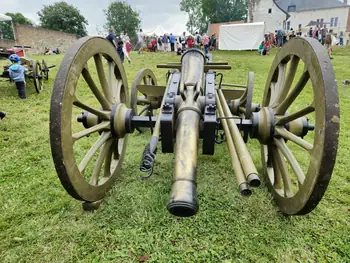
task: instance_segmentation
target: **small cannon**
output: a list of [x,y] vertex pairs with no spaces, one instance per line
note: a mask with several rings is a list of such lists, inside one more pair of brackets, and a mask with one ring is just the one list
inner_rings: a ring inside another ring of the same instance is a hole
[[[50,69],[55,67],[55,65],[47,66],[46,60],[42,60],[42,64],[37,60],[35,60],[25,57],[25,50],[30,48],[30,46],[15,46],[13,49],[0,51],[0,59],[8,59],[11,54],[14,54],[14,49],[22,51],[24,56],[22,57],[20,62],[23,66],[27,67],[28,71],[25,74],[26,81],[32,81],[34,85],[36,92],[39,93],[43,90],[44,85],[43,80],[49,80],[49,73]],[[4,66],[4,69],[0,77],[10,80],[9,66]]]
[[[97,37],[85,37],[77,41],[66,54],[57,75],[51,100],[50,135],[52,154],[57,172],[63,186],[71,196],[84,202],[83,207],[87,210],[97,208],[120,173],[126,151],[128,135],[139,129],[151,129],[152,136],[141,157],[140,170],[149,176],[153,173],[158,147],[164,153],[175,153],[175,159],[171,193],[167,208],[172,215],[185,217],[195,215],[200,207],[197,195],[197,163],[200,139],[203,154],[214,155],[216,145],[226,141],[239,191],[244,196],[252,195],[252,188],[261,186],[260,176],[245,142],[255,138],[260,143],[264,180],[281,212],[290,215],[305,215],[315,208],[325,193],[333,171],[337,152],[340,120],[337,88],[331,62],[323,48],[315,39],[299,38],[289,42],[277,53],[269,73],[261,105],[252,103],[254,73],[249,73],[247,85],[227,84],[223,83],[223,74],[215,71],[230,70],[231,66],[224,62],[208,62],[201,50],[191,49],[183,54],[180,63],[161,64],[157,67],[169,69],[166,86],[159,85],[153,72],[148,69],[140,70],[133,83],[130,97],[125,71],[114,47],[105,39]],[[99,78],[97,83],[93,78],[94,74]]]

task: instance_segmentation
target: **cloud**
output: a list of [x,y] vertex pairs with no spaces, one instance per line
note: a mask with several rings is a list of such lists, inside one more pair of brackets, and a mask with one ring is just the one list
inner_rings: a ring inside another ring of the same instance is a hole
[[[181,11],[179,6],[180,0],[150,0],[146,1],[142,0],[126,0],[126,2],[139,12],[142,22],[142,28],[146,31],[152,31],[157,25],[161,25],[170,32],[181,32],[186,29],[187,15]],[[102,28],[105,22],[105,18],[103,10],[107,8],[109,4],[113,0],[90,0],[86,1],[78,0],[70,0],[66,2],[78,8],[87,19],[89,23],[87,27],[88,32],[93,35],[97,33],[96,27]],[[39,19],[36,13],[45,5],[50,5],[58,0],[40,0],[28,2],[27,0],[12,0],[10,1],[4,1],[1,5],[2,12],[20,12],[34,22],[39,24]]]

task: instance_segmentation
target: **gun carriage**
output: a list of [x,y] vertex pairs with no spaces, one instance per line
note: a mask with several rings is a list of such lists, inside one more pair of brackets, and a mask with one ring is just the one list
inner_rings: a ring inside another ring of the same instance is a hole
[[[201,50],[191,49],[183,54],[180,63],[161,64],[157,67],[169,69],[166,85],[160,86],[152,70],[144,69],[139,72],[131,88],[131,97],[124,68],[112,45],[101,37],[86,37],[77,41],[66,54],[57,75],[51,100],[50,135],[52,154],[57,172],[63,186],[72,197],[83,202],[84,210],[97,208],[120,173],[126,151],[128,136],[138,129],[152,129],[152,136],[142,155],[140,168],[148,177],[154,172],[157,150],[175,155],[172,189],[167,207],[170,213],[176,216],[192,216],[197,213],[199,206],[197,195],[197,163],[200,139],[202,155],[214,155],[215,145],[222,142],[222,136],[227,145],[239,191],[244,196],[252,195],[252,188],[260,186],[262,181],[267,185],[280,210],[287,215],[304,215],[313,210],[324,195],[331,177],[337,153],[339,129],[339,105],[334,73],[331,63],[322,46],[314,39],[294,39],[286,44],[276,56],[268,75],[261,105],[252,103],[254,80],[254,73],[249,73],[247,85],[224,84],[222,74],[216,72],[232,69],[226,62],[208,62]],[[260,174],[245,143],[250,139],[256,139],[260,143],[262,166]],[[93,80],[96,74],[98,81]]]

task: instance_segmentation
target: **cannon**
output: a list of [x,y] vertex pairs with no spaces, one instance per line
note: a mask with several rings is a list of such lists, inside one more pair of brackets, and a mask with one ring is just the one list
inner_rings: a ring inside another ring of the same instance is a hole
[[[49,80],[49,73],[50,69],[55,67],[55,65],[47,66],[46,60],[42,60],[42,62],[25,57],[25,49],[30,48],[29,46],[16,46],[9,51],[6,49],[0,49],[0,59],[8,59],[11,54],[14,54],[14,50],[18,51],[18,50],[22,51],[24,56],[21,57],[20,64],[28,68],[28,70],[25,74],[26,82],[32,82],[37,93],[40,93],[43,89],[44,84],[43,80]],[[9,66],[4,66],[3,72],[0,77],[11,81],[9,71]]]
[[[262,182],[268,187],[280,211],[287,215],[305,215],[312,211],[322,199],[332,175],[337,153],[340,120],[337,87],[331,62],[323,47],[315,39],[301,38],[291,40],[277,53],[268,76],[261,105],[252,103],[255,73],[249,72],[247,84],[228,84],[223,81],[224,75],[218,71],[231,70],[227,62],[210,62],[200,50],[190,49],[183,54],[179,63],[159,64],[158,68],[168,69],[166,85],[159,85],[155,75],[150,69],[143,69],[137,75],[131,88],[130,96],[125,70],[113,46],[101,37],[87,37],[77,40],[65,55],[56,77],[51,101],[50,118],[50,142],[55,167],[62,185],[73,198],[82,201],[84,210],[97,209],[108,191],[121,173],[129,135],[137,129],[150,129],[152,135],[141,156],[140,170],[145,173],[144,179],[151,176],[155,168],[157,152],[175,155],[172,185],[167,209],[173,215],[183,217],[194,216],[199,210],[199,201],[197,195],[197,163],[199,150],[206,155],[214,155],[216,147],[227,147],[239,191],[242,196],[250,196],[253,189],[260,186]],[[247,140],[256,140],[260,145],[262,167],[256,167],[247,145]]]

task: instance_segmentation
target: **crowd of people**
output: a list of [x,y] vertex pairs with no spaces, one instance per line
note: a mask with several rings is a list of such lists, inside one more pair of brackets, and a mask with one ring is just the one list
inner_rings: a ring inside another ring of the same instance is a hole
[[331,59],[332,47],[335,44],[340,45],[344,45],[344,33],[340,32],[338,36],[337,36],[339,40],[338,44],[335,40],[336,38],[332,29],[328,30],[327,26],[323,24],[323,27],[316,27],[314,28],[310,27],[307,33],[303,35],[301,28],[296,32],[293,28],[289,31],[284,31],[280,29],[275,31],[275,33],[267,34],[265,35],[264,39],[259,46],[258,51],[259,55],[268,55],[271,47],[275,47],[280,48],[290,40],[296,37],[310,37],[318,40],[321,44],[325,46]]
[[142,50],[142,47],[146,47],[149,51],[154,52],[160,51],[161,52],[176,52],[180,55],[186,48],[193,48],[195,47],[204,50],[206,54],[211,50],[216,50],[216,41],[215,34],[209,37],[207,34],[201,35],[197,32],[194,36],[190,35],[186,35],[185,31],[181,36],[177,37],[171,33],[169,35],[165,34],[162,36],[158,36],[154,35],[150,37],[146,37],[142,32],[142,29],[138,34],[138,44],[140,47],[139,54]]

